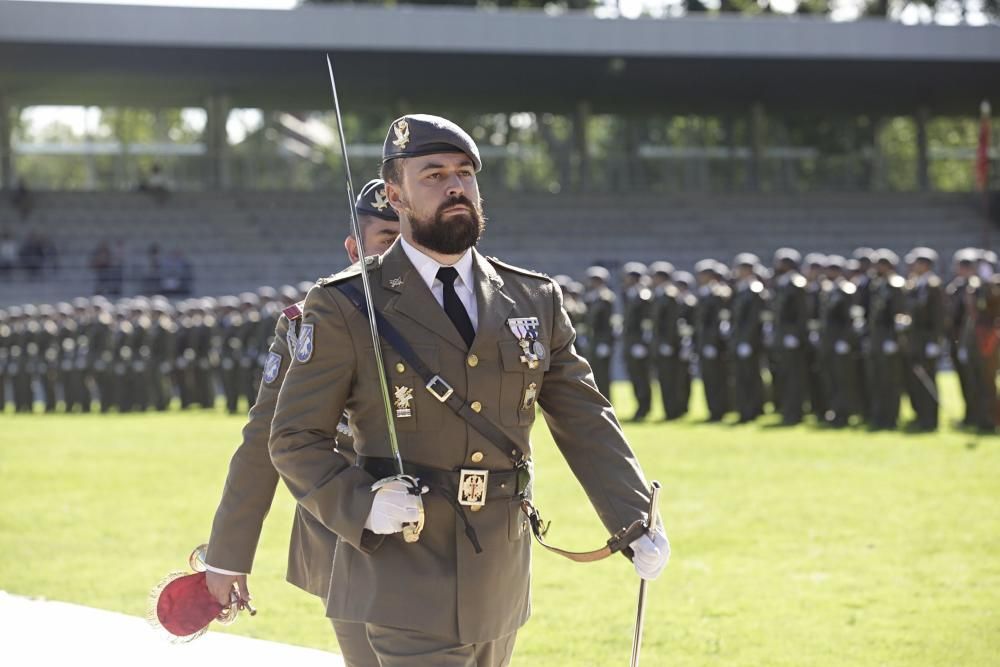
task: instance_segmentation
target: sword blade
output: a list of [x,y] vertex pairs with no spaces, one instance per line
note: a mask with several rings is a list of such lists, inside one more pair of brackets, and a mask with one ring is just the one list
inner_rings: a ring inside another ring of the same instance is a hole
[[[398,475],[404,475],[403,464],[399,448],[387,381],[385,375],[377,322],[375,316],[375,309],[367,269],[363,264],[361,274],[365,301],[370,315],[368,319],[385,413],[391,451],[397,465]],[[360,261],[364,264],[365,256],[364,241],[355,207],[356,198],[353,186],[338,94],[331,57],[328,53],[326,57],[334,103],[341,150],[345,169],[347,194],[349,199],[349,207],[351,218],[351,226],[357,243]]]
[[[636,621],[635,626],[630,667],[639,667],[639,662],[643,631],[646,602],[646,597],[648,581],[644,579],[640,579]],[[647,530],[655,529],[658,509],[658,498],[661,486],[658,481],[652,481],[651,488],[650,507],[647,522]]]

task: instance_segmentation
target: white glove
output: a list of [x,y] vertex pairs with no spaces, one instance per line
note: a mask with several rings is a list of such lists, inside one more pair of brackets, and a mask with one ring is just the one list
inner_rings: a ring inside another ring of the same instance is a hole
[[968,351],[966,347],[962,347],[958,349],[957,354],[958,361],[964,364],[968,363],[969,357]]
[[611,350],[610,346],[605,343],[601,343],[596,346],[596,354],[598,358],[606,358],[610,356]]
[[669,561],[670,555],[670,546],[666,535],[659,528],[650,534],[646,534],[631,543],[630,546],[633,551],[633,564],[638,575],[645,580],[654,580],[659,576]]
[[389,534],[401,532],[405,523],[418,523],[423,509],[421,496],[412,494],[409,485],[401,480],[391,478],[387,481],[382,479],[373,485],[375,496],[369,515],[365,522],[365,528],[376,534]]
[[632,357],[638,359],[644,359],[647,355],[647,348],[645,345],[638,343],[631,345],[630,351]]
[[889,355],[895,354],[898,350],[898,346],[896,342],[892,340],[885,340],[882,345],[882,350],[884,354]]
[[799,341],[797,337],[793,335],[789,334],[784,336],[783,340],[783,344],[785,348],[790,349],[797,349],[799,346]]
[[925,349],[925,356],[931,359],[937,358],[941,352],[940,346],[936,343],[931,342],[926,344]]
[[664,357],[668,357],[672,356],[674,352],[674,348],[670,344],[664,343],[659,345],[659,354]]
[[819,331],[811,331],[809,334],[809,339],[810,343],[814,346],[819,346],[821,339]]
[[715,359],[718,354],[717,348],[712,345],[705,345],[702,350],[702,356],[707,359]]
[[850,346],[847,341],[841,340],[835,341],[834,348],[836,354],[841,355],[847,355],[850,351]]
[[752,353],[752,349],[751,344],[744,342],[738,344],[736,349],[737,355],[740,359],[746,359],[750,357]]

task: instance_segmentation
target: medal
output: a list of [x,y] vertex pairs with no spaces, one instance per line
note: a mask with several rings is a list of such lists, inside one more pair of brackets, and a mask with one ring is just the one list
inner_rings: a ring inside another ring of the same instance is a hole
[[533,382],[529,384],[524,393],[521,406],[521,410],[528,410],[532,409],[535,403],[537,394],[537,383]]
[[534,370],[539,367],[539,360],[545,357],[545,347],[538,341],[540,324],[537,317],[529,317],[525,318],[511,318],[507,320],[508,327],[517,338],[522,354],[519,358],[521,362],[526,364],[529,369]]
[[411,402],[413,398],[413,389],[405,386],[394,386],[394,394],[395,398],[394,403],[396,409],[395,414],[396,418],[410,418],[412,414]]

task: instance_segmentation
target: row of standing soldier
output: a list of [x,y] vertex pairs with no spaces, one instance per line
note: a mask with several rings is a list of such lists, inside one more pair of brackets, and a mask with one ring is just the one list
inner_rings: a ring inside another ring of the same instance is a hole
[[[892,251],[859,248],[851,259],[813,254],[802,260],[796,250],[779,249],[770,271],[751,253],[738,254],[731,269],[710,258],[697,263],[693,275],[666,262],[625,264],[622,275],[623,311],[618,321],[610,271],[598,265],[587,270],[588,287],[559,276],[579,334],[578,347],[589,358],[600,390],[609,395],[613,351],[619,341],[638,407],[633,419],[644,420],[651,410],[653,380],[658,382],[667,420],[687,414],[693,375],[702,377],[711,422],[735,411],[741,423],[758,418],[769,399],[785,424],[798,424],[807,410],[830,426],[846,426],[853,416],[876,429],[896,428],[902,394],[907,394],[917,417],[913,429],[937,429],[939,408],[936,372],[946,348],[959,378],[966,407],[963,426],[991,432],[1000,420],[994,380],[997,368],[1000,279],[994,276],[996,256],[990,251],[963,249],[953,257],[954,277],[946,287],[934,272],[938,254],[927,248],[916,248],[906,256],[907,278],[895,273],[900,262]],[[161,297],[125,299],[112,303],[100,296],[54,305],[14,307],[0,313],[0,411],[10,402],[18,412],[30,411],[36,397],[43,399],[46,410],[89,411],[96,400],[102,411],[165,410],[175,395],[184,407],[212,407],[220,387],[230,413],[237,413],[240,397],[252,405],[279,309],[301,299],[310,283],[226,297],[185,300],[175,305]]]
[[739,254],[730,268],[710,258],[696,263],[693,274],[677,270],[668,262],[626,263],[621,274],[622,312],[618,319],[610,271],[597,265],[587,270],[587,287],[560,276],[580,335],[578,345],[591,363],[599,388],[607,395],[610,390],[611,360],[618,339],[637,405],[634,421],[646,419],[651,410],[653,380],[658,381],[666,420],[678,419],[688,413],[692,376],[701,375],[710,421],[718,422],[734,411],[740,424],[756,420],[770,400],[783,425],[797,425],[809,411],[823,424],[839,428],[860,420],[874,430],[897,428],[902,396],[907,394],[916,417],[908,429],[926,431],[937,429],[941,403],[935,375],[946,352],[959,377],[966,410],[961,426],[992,433],[998,424],[996,379],[1000,314],[1000,278],[993,275],[998,261],[994,252],[967,248],[953,257],[954,278],[946,286],[935,272],[938,254],[930,248],[914,248],[902,261],[889,249],[858,248],[852,258],[811,254],[802,259],[798,252],[784,247],[775,253],[772,269],[765,268],[754,254]]
[[127,298],[113,303],[100,296],[52,305],[14,307],[0,311],[0,412],[12,403],[17,412],[31,412],[36,399],[43,401],[46,411],[89,412],[95,402],[102,412],[119,411],[165,410],[176,395],[182,407],[213,407],[220,389],[230,413],[237,413],[241,397],[253,406],[265,359],[281,309],[302,299],[310,283],[295,287],[287,285],[278,290],[266,286],[237,296],[185,300],[175,304],[160,296]]

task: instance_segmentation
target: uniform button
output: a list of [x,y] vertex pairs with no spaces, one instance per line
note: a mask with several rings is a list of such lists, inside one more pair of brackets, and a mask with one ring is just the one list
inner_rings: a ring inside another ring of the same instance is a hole
[[473,401],[470,406],[473,411],[477,413],[478,413],[482,410],[482,406],[481,402],[477,401]]
[[481,505],[473,505],[469,507],[472,512],[477,512],[481,510],[483,506]]
[[470,367],[476,367],[479,362],[478,356],[474,354],[470,354],[467,358],[467,362]]
[[399,362],[400,363],[397,363],[395,367],[398,373],[402,373],[405,372],[405,366],[403,363]]
[[477,451],[473,452],[470,458],[473,463],[480,463],[484,458],[484,453]]

